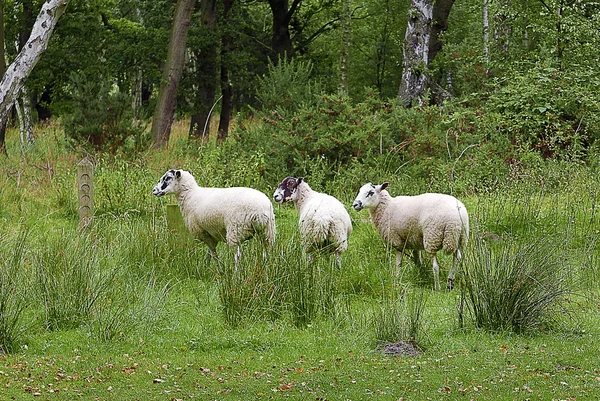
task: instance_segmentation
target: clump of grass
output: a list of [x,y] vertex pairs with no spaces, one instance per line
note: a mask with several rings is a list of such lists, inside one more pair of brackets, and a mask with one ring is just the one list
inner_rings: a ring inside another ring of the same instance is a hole
[[13,352],[18,341],[25,330],[25,326],[23,320],[23,315],[29,304],[28,297],[25,296],[28,292],[28,287],[24,279],[24,271],[23,267],[24,253],[27,235],[27,231],[21,231],[19,235],[12,243],[6,238],[0,236],[0,354]]
[[37,284],[40,292],[45,314],[45,323],[47,328],[52,330],[78,327],[89,319],[90,313],[95,303],[107,292],[115,270],[105,269],[101,262],[101,253],[97,251],[96,245],[91,237],[64,232],[59,236],[55,236],[49,239],[47,244],[36,254],[35,264]]
[[293,237],[288,240],[278,242],[274,248],[266,250],[266,255],[263,254],[263,248],[258,244],[247,244],[237,265],[233,260],[232,252],[226,252],[216,265],[217,269],[216,276],[224,315],[228,324],[235,327],[241,325],[249,320],[264,319],[274,320],[288,315],[296,327],[304,327],[321,315],[335,312],[336,284],[337,270],[335,266],[334,258],[327,255],[318,255],[309,263],[302,250],[302,246],[297,238]]
[[219,259],[215,264],[216,268],[215,272],[222,309],[226,322],[233,327],[239,326],[250,320],[265,318],[274,319],[281,315],[281,281],[282,276],[281,265],[275,262],[276,252],[272,249],[265,249],[256,241],[245,244],[240,260],[236,263],[233,256],[234,250],[227,248],[219,255]]
[[511,242],[498,243],[491,246],[480,240],[476,241],[468,253],[461,277],[461,303],[459,309],[462,325],[465,308],[472,315],[476,327],[492,331],[511,330],[518,333],[529,332],[543,328],[551,320],[552,314],[565,296],[569,294],[569,268],[567,260],[561,253],[559,244],[563,243],[564,239],[554,236],[550,237],[546,236],[522,245]]
[[151,330],[159,320],[166,298],[172,287],[171,281],[161,286],[157,281],[156,276],[150,275],[148,280],[142,280],[124,281],[124,288],[113,288],[113,295],[105,294],[101,297],[102,302],[98,302],[94,305],[89,323],[89,331],[93,337],[105,342],[122,339],[134,331]]
[[424,288],[413,288],[405,285],[394,291],[395,295],[384,298],[375,322],[375,340],[379,346],[403,341],[408,342],[416,346],[420,343],[424,329],[423,321],[425,309],[427,302],[427,297]]

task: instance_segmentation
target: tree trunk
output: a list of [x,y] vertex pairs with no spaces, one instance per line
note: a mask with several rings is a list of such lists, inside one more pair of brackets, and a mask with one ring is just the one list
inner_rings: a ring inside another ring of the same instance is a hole
[[343,0],[342,5],[342,36],[340,56],[340,75],[339,92],[343,95],[348,95],[348,62],[351,43],[351,0]]
[[8,114],[9,108],[12,104],[16,96],[20,91],[23,86],[26,79],[47,47],[50,37],[59,18],[62,14],[67,6],[68,0],[48,0],[45,1],[33,27],[31,34],[27,43],[17,56],[13,62],[7,69],[0,83],[0,124],[5,124]]
[[[0,76],[3,76],[6,70],[5,55],[4,36],[4,0],[0,0]],[[7,155],[6,147],[5,142],[5,138],[7,123],[7,119],[0,119],[0,155]]]
[[[233,107],[233,100],[234,94],[229,77],[228,58],[231,51],[231,36],[225,29],[221,41],[221,69],[220,74],[222,97],[222,103],[218,131],[217,143],[220,144],[224,142],[228,135],[229,128]],[[235,0],[224,0],[223,26],[229,27],[230,12]]]
[[[18,95],[20,99],[16,99],[14,103],[18,114],[21,143],[21,147],[23,151],[34,144],[32,110],[32,103],[31,95],[24,85]],[[33,5],[31,0],[22,2],[22,8],[21,27],[19,31],[17,47],[20,52],[26,44],[31,34],[31,30],[34,23],[34,18],[32,9]]]
[[173,22],[166,62],[163,68],[161,83],[152,123],[151,130],[154,148],[161,148],[168,145],[171,128],[173,122],[176,106],[178,86],[182,75],[185,58],[187,35],[193,10],[194,10],[195,0],[178,0],[175,9]]
[[483,48],[484,58],[486,65],[486,73],[485,71],[486,77],[489,73],[490,58],[489,47],[489,4],[490,0],[483,0],[482,14],[483,24]]
[[426,95],[430,89],[434,103],[440,103],[450,95],[428,75],[428,67],[430,62],[441,49],[442,44],[439,38],[440,33],[447,29],[447,20],[454,0],[411,0],[411,7],[408,13],[408,23],[405,36],[403,55],[403,70],[401,84],[399,92],[399,99],[405,106],[409,107],[416,101],[421,106],[427,103]]
[[281,58],[290,57],[293,55],[293,46],[289,29],[289,26],[291,19],[302,0],[293,0],[292,6],[288,9],[288,0],[269,0],[269,4],[273,15],[272,38],[272,48],[276,56]]
[[210,136],[210,113],[213,106],[216,90],[217,60],[217,38],[216,34],[217,22],[217,13],[216,0],[201,0],[202,20],[205,34],[209,39],[207,44],[201,48],[193,50],[196,66],[196,82],[198,86],[195,97],[191,119],[189,134],[190,138],[202,139],[203,142],[208,140]]

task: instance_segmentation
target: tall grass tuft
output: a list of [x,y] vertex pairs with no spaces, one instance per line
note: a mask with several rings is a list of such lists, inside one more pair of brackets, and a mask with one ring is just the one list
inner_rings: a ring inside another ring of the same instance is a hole
[[26,245],[27,231],[22,231],[12,244],[7,238],[0,237],[0,354],[9,353],[13,352],[18,341],[25,330],[23,319],[23,315],[29,304],[27,295],[28,291],[28,287],[24,279],[25,273],[23,267],[24,256]]
[[228,324],[235,327],[251,320],[263,319],[274,320],[287,315],[296,327],[305,327],[318,317],[327,314],[331,315],[335,314],[336,292],[336,282],[339,272],[335,266],[334,258],[327,255],[318,255],[310,264],[305,257],[300,241],[294,237],[288,240],[278,242],[273,249],[266,249],[266,255],[263,254],[263,248],[257,243],[247,244],[237,265],[233,260],[232,252],[226,252],[217,265],[217,282],[224,315]]
[[154,274],[149,279],[123,280],[124,287],[113,286],[112,294],[103,294],[99,302],[94,304],[88,326],[91,336],[105,342],[123,339],[133,332],[149,331],[157,324],[160,319],[166,298],[172,287],[172,283],[159,284]]
[[63,232],[61,236],[53,236],[36,255],[35,264],[37,284],[40,292],[45,314],[45,323],[47,328],[52,330],[78,327],[89,320],[91,310],[96,302],[107,292],[116,270],[106,268],[102,263],[101,257],[102,253],[98,252],[96,245],[91,237]]
[[252,241],[244,245],[242,255],[237,264],[234,260],[233,249],[222,247],[226,250],[220,254],[219,261],[214,263],[216,267],[216,279],[223,312],[226,322],[233,327],[238,327],[249,321],[264,319],[275,319],[281,315],[281,266],[275,262],[275,251],[271,249],[264,250],[267,254],[263,256],[263,249],[257,241]]
[[466,309],[472,316],[476,327],[492,331],[509,330],[519,333],[529,332],[543,328],[549,323],[562,298],[570,293],[569,286],[570,267],[566,258],[561,253],[557,244],[561,244],[565,239],[554,236],[545,236],[523,245],[512,242],[499,243],[491,246],[480,239],[475,242],[468,253],[461,277],[461,300],[459,308],[462,325]]
[[417,346],[421,340],[424,329],[423,321],[427,298],[425,291],[422,287],[418,288],[405,285],[394,290],[394,295],[384,298],[375,322],[375,341],[380,345],[395,343],[402,341],[408,342]]

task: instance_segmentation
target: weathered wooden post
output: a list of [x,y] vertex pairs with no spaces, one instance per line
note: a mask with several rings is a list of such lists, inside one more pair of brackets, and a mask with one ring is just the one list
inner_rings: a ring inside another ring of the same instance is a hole
[[93,204],[93,164],[86,158],[78,163],[77,183],[78,187],[78,202],[79,228],[82,230],[90,226],[92,221],[94,205]]

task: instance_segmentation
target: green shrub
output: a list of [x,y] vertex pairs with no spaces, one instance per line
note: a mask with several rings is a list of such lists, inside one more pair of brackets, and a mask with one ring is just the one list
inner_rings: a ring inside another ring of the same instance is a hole
[[263,110],[267,112],[274,111],[282,115],[293,115],[297,110],[311,106],[317,103],[318,98],[322,92],[321,85],[312,79],[312,65],[310,61],[301,61],[295,58],[290,59],[286,58],[280,58],[276,64],[271,62],[268,66],[268,73],[258,79],[258,86],[256,95]]
[[62,124],[65,131],[65,135],[75,147],[80,145],[97,150],[105,150],[114,151],[118,149],[127,152],[131,152],[145,148],[149,141],[145,125],[133,119],[129,96],[121,92],[110,82],[99,80],[90,79],[83,73],[71,73],[70,78],[71,84],[70,99],[62,102],[57,106],[62,112]]
[[496,82],[497,88],[490,97],[487,106],[489,111],[500,113],[503,117],[502,123],[498,125],[498,134],[509,138],[515,147],[534,150],[548,157],[579,161],[587,158],[587,150],[600,136],[600,101],[593,95],[600,90],[600,83],[593,71],[585,72],[562,71],[555,68],[538,65],[523,72],[516,72],[504,81]]

